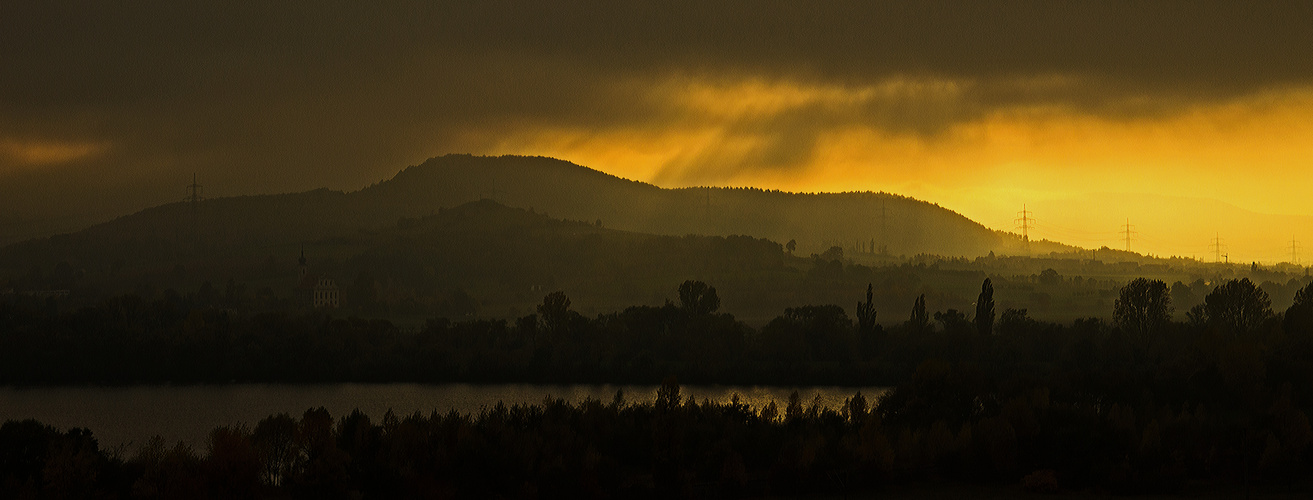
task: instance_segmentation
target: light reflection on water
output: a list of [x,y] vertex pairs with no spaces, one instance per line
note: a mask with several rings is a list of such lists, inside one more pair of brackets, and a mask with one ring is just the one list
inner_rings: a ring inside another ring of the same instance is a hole
[[[209,431],[216,426],[242,424],[252,428],[262,418],[284,412],[298,418],[308,409],[323,406],[337,419],[358,408],[377,423],[389,409],[399,416],[455,411],[473,415],[502,401],[508,405],[526,403],[539,404],[547,397],[560,398],[574,404],[590,398],[609,404],[620,390],[628,403],[651,402],[655,397],[657,385],[541,385],[515,384],[487,385],[451,384],[333,384],[329,385],[262,385],[0,388],[0,421],[34,418],[61,429],[84,427],[91,429],[103,448],[132,453],[151,436],[160,435],[168,444],[181,441],[203,452]],[[860,390],[870,406],[887,389],[875,387],[681,386],[680,396],[724,403],[737,393],[741,401],[757,410],[774,400],[782,413],[792,392],[797,391],[805,407],[816,401],[822,406],[836,409]]]

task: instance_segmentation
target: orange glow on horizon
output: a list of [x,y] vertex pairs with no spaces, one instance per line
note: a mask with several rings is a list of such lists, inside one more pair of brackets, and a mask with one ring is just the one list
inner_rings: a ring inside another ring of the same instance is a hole
[[[1131,249],[1162,256],[1213,257],[1200,250],[1220,232],[1235,259],[1274,262],[1290,260],[1290,239],[1313,241],[1306,218],[1243,218],[1244,211],[1295,216],[1313,215],[1313,200],[1305,194],[1313,178],[1313,163],[1307,145],[1313,143],[1313,89],[1293,89],[1189,108],[1157,116],[1110,118],[1067,108],[1001,108],[925,133],[884,128],[853,109],[895,110],[901,100],[917,100],[917,109],[958,106],[967,83],[899,81],[859,88],[745,81],[736,85],[693,82],[681,79],[652,87],[658,98],[670,102],[678,119],[662,126],[606,130],[525,127],[482,153],[550,155],[624,177],[672,188],[699,185],[746,186],[804,192],[886,191],[937,203],[994,229],[1011,230],[1015,213],[1026,202],[1042,222],[1034,235],[1083,247],[1124,247],[1116,232],[1128,217],[1142,236]],[[1067,80],[1056,79],[1034,85],[1067,84]],[[791,140],[804,148],[790,151]]]

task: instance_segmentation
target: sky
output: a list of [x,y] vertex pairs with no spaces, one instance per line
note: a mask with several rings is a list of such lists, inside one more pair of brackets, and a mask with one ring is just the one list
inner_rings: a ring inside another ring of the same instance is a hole
[[1306,243],[1313,255],[1313,10],[1310,2],[1070,2],[1064,1],[880,2],[411,2],[235,2],[8,2],[0,10],[0,241],[67,230],[181,198],[195,173],[209,196],[361,188],[431,157],[449,153],[543,155],[665,187],[748,186],[795,191],[886,191],[938,203],[994,229],[1013,230],[1023,205],[1037,220],[1030,235],[1087,247],[1125,248],[1124,223],[1133,226],[1131,249],[1157,255],[1269,262],[1296,260]]

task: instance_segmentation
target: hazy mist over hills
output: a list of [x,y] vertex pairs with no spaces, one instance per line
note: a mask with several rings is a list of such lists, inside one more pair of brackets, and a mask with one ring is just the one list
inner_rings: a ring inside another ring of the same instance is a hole
[[749,235],[784,242],[795,239],[802,253],[820,252],[833,245],[849,248],[859,242],[864,246],[886,246],[890,254],[935,253],[945,255],[979,256],[994,251],[1020,250],[1015,237],[990,230],[954,212],[929,203],[887,193],[846,193],[802,194],[750,189],[718,188],[663,189],[649,184],[630,181],[560,160],[536,157],[481,157],[449,154],[406,169],[390,180],[360,191],[361,198],[396,212],[442,206],[488,197],[511,206],[534,209],[568,219],[601,220],[609,227],[659,234]]
[[820,253],[831,246],[883,250],[894,256],[922,253],[974,257],[992,252],[1015,253],[1025,250],[1015,235],[993,231],[937,205],[887,193],[846,193],[804,194],[732,188],[663,189],[649,184],[626,180],[560,160],[537,157],[447,155],[404,170],[391,179],[349,194],[323,189],[299,193],[205,199],[194,207],[181,202],[155,207],[67,236],[54,237],[53,241],[93,239],[104,245],[133,247],[132,255],[137,257],[169,252],[170,241],[202,242],[207,250],[293,244],[394,224],[398,218],[419,216],[480,199],[491,199],[512,207],[530,209],[558,218],[602,222],[605,227],[655,234],[748,235],[784,243],[796,239],[799,254]]
[[[386,314],[413,317],[470,314],[455,304],[472,299],[499,316],[528,312],[547,290],[566,289],[591,310],[603,311],[639,303],[662,303],[677,283],[692,278],[709,280],[722,289],[727,307],[762,319],[799,302],[847,302],[854,290],[874,277],[861,273],[843,278],[841,261],[896,264],[917,253],[974,258],[990,254],[1024,253],[1025,248],[1016,235],[992,231],[938,205],[886,193],[801,194],[751,189],[701,188],[667,189],[619,178],[561,160],[539,157],[447,155],[404,170],[391,179],[350,193],[322,189],[300,193],[216,198],[158,206],[80,231],[14,244],[0,250],[0,284],[13,290],[80,289],[82,295],[132,292],[150,295],[166,289],[195,290],[207,283],[246,287],[268,297],[285,296],[295,283],[295,259],[304,248],[314,271],[335,276],[356,309],[367,295],[392,305]],[[983,277],[976,271],[934,278],[946,302],[965,308],[970,302],[968,291]],[[876,300],[882,307],[901,309],[911,290],[904,277],[889,277],[906,283],[888,286]],[[1075,250],[1055,244],[1035,242],[1031,252]]]

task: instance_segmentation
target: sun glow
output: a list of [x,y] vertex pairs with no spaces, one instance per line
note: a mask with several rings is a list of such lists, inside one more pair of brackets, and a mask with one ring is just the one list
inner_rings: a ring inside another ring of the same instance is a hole
[[[1274,248],[1308,225],[1255,225],[1233,215],[1247,211],[1300,216],[1313,213],[1313,200],[1305,194],[1313,178],[1313,162],[1306,144],[1313,144],[1313,89],[1288,89],[1176,110],[1128,117],[1065,106],[1018,105],[976,109],[968,98],[981,85],[971,82],[898,80],[870,86],[851,87],[751,80],[735,83],[693,81],[682,77],[652,86],[649,98],[669,103],[659,122],[602,130],[531,127],[513,131],[486,153],[538,154],[563,158],[620,176],[672,187],[696,185],[752,186],[793,191],[887,191],[940,203],[992,228],[1010,230],[1015,213],[1025,203],[1054,230],[1038,236],[1087,247],[1123,247],[1115,232],[1129,217],[1143,236],[1131,248],[1159,255],[1188,255],[1221,232],[1235,254],[1245,259],[1270,262],[1284,259]],[[1071,78],[1024,82],[1028,86],[1073,85]]]

